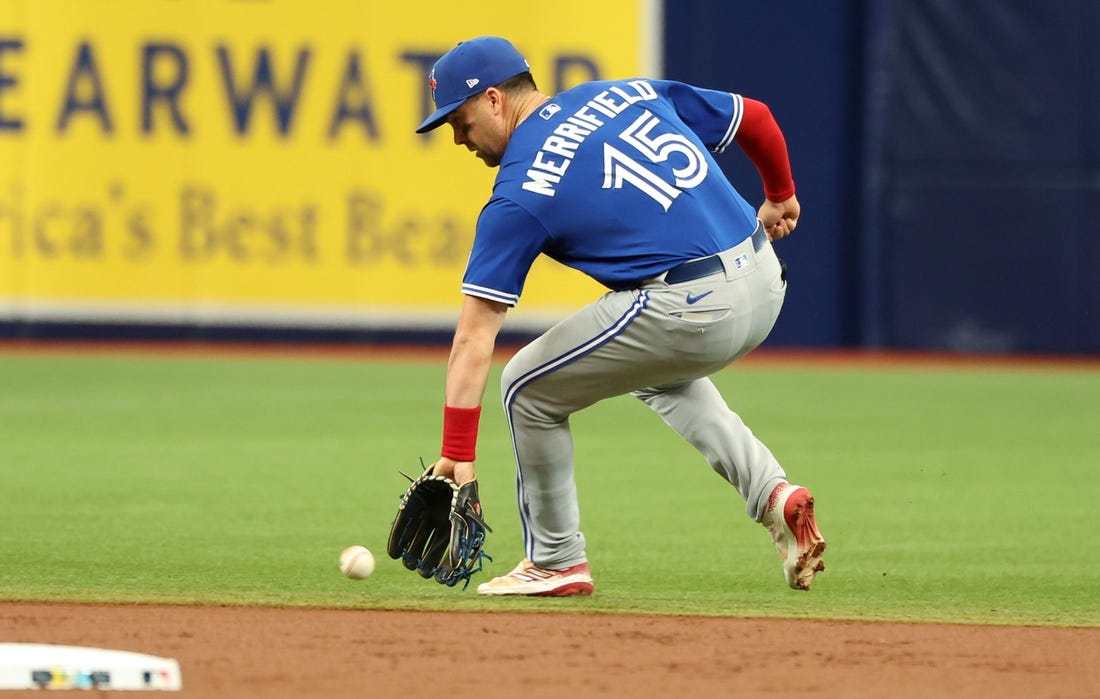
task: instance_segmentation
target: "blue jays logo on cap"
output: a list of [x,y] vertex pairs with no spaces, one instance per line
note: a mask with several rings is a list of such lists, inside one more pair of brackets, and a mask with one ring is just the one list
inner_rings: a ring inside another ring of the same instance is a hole
[[436,110],[416,129],[416,133],[425,133],[443,124],[449,114],[462,105],[467,99],[503,82],[515,76],[529,71],[529,64],[510,42],[500,37],[479,37],[468,41],[461,42],[438,60],[429,74],[429,84]]

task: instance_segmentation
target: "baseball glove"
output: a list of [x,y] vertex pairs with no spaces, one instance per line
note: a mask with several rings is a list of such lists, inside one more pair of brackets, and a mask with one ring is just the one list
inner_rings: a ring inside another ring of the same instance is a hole
[[404,493],[390,532],[387,549],[390,558],[401,559],[408,570],[414,570],[425,578],[433,578],[440,583],[452,587],[462,580],[468,586],[471,575],[482,570],[482,557],[493,560],[481,550],[487,533],[491,530],[482,518],[476,479],[460,486],[450,478],[433,475],[430,470],[415,479],[403,474],[412,482]]

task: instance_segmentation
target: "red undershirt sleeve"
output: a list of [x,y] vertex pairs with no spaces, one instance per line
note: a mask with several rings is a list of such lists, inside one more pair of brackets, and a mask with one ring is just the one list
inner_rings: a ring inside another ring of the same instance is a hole
[[784,137],[769,108],[763,102],[743,97],[744,109],[742,119],[734,139],[756,167],[762,179],[766,198],[771,201],[780,202],[788,199],[795,194],[795,184],[793,180],[786,143]]

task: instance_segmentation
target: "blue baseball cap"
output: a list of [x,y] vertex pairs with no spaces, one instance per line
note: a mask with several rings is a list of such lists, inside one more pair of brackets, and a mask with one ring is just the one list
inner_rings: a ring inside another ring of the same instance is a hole
[[515,76],[529,71],[529,64],[510,42],[503,38],[487,36],[462,42],[442,56],[435,64],[429,76],[433,99],[437,109],[416,129],[416,133],[425,133],[443,124],[449,114],[461,106],[467,99],[503,82]]

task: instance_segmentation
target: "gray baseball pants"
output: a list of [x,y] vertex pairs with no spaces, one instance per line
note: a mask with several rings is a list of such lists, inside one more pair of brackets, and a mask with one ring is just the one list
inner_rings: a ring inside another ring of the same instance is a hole
[[770,451],[728,406],[708,376],[760,345],[772,329],[787,291],[780,263],[760,227],[752,238],[718,255],[724,268],[701,278],[669,284],[662,275],[633,290],[607,293],[521,349],[506,365],[502,379],[502,397],[511,433],[517,466],[517,495],[527,558],[543,567],[564,568],[587,560],[574,476],[573,446],[569,424],[570,415],[608,397],[633,393],[703,455],[712,468],[734,486],[745,500],[747,515],[760,522],[772,488],[787,476]]

